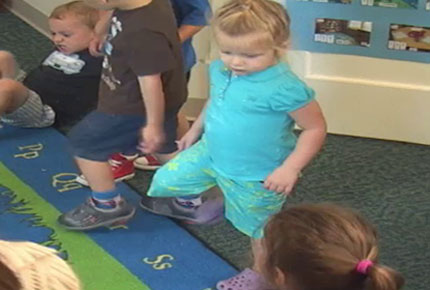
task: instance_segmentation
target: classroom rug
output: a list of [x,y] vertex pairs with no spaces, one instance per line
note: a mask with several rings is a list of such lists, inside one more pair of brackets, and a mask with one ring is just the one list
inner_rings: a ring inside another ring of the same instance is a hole
[[[68,151],[67,139],[54,129],[22,129],[4,125],[0,130],[0,239],[13,240],[28,240],[56,248],[62,257],[70,263],[82,282],[85,290],[213,290],[217,281],[227,278],[237,273],[233,267],[213,253],[181,227],[169,219],[151,214],[138,208],[135,217],[124,226],[113,228],[102,228],[86,232],[74,232],[63,229],[57,223],[57,216],[83,202],[91,191],[74,181],[78,171]],[[120,182],[121,193],[131,202],[138,206],[139,195],[125,184]]]

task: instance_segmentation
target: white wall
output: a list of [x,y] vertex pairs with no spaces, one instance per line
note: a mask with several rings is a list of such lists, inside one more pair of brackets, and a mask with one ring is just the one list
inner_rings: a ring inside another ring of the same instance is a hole
[[427,144],[430,144],[430,68],[428,64],[353,56],[307,53],[302,53],[295,63],[303,68],[303,76],[307,83],[316,90],[318,99],[323,109],[328,122],[329,132],[350,135]]
[[[288,54],[288,59],[293,68],[310,86],[314,88],[327,120],[329,132],[339,134],[376,138],[426,144],[430,144],[430,66],[426,64],[353,56],[311,53],[300,51],[293,51]],[[196,37],[194,42],[198,53],[198,63],[193,70],[190,85],[190,96],[185,108],[189,116],[196,116],[207,98],[208,90],[207,67],[211,60],[217,56],[217,51],[212,39],[210,30],[207,28]],[[69,1],[67,0],[6,0],[7,4],[34,26],[46,31],[46,17],[55,6]],[[215,0],[214,9],[226,0]]]
[[32,6],[41,12],[46,15],[49,15],[54,8],[60,5],[72,1],[70,0],[21,0]]

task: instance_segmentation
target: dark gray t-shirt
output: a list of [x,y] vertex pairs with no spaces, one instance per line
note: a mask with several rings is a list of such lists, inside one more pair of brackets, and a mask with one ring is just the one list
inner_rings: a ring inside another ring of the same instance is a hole
[[87,49],[70,55],[65,55],[55,49],[38,67],[30,72],[23,82],[28,88],[38,93],[41,98],[43,103],[48,105],[53,108],[56,114],[56,118],[54,126],[60,128],[65,126],[69,127],[81,120],[85,115],[97,107],[102,58],[92,57]]
[[134,114],[141,115],[145,114],[144,105],[137,77],[161,73],[162,84],[165,97],[165,107],[166,112],[176,113],[186,99],[187,94],[185,77],[183,71],[181,49],[174,16],[171,6],[167,0],[156,0],[145,6],[131,10],[117,10],[113,13],[110,33],[105,46],[106,55],[104,61],[99,93],[99,101],[98,110],[112,114]]

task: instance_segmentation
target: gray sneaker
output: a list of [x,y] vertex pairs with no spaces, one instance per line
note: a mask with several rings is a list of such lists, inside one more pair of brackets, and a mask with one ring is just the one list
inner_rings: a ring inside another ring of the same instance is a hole
[[142,208],[155,214],[161,215],[176,219],[182,220],[191,224],[215,224],[221,221],[223,217],[224,206],[222,198],[210,199],[203,200],[201,205],[194,207],[185,207],[179,204],[176,199],[171,197],[161,198],[149,197],[145,195],[141,200],[140,205]]
[[94,203],[91,198],[88,198],[85,203],[82,204],[70,211],[61,215],[58,219],[59,224],[70,230],[89,230],[104,226],[109,227],[124,224],[135,215],[135,207],[127,203],[125,199],[121,199],[117,204],[115,209],[111,210],[101,210],[95,207]]

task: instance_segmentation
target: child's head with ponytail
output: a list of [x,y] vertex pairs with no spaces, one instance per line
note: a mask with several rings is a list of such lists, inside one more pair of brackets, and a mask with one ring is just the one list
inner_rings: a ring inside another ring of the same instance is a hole
[[296,290],[395,290],[400,289],[404,282],[402,276],[392,269],[378,263],[378,257],[379,251],[377,234],[373,226],[361,216],[352,210],[329,204],[321,204],[319,205],[303,205],[290,208],[277,214],[270,220],[265,229],[265,236],[263,240],[264,255],[256,258],[260,265],[266,278],[281,289]]
[[288,42],[290,37],[290,19],[287,10],[280,4],[274,1],[268,0],[233,0],[228,2],[219,9],[218,9],[212,22],[215,31],[215,35],[220,32],[228,35],[232,37],[239,37],[254,34],[261,34],[261,43],[269,47],[277,48],[283,50]]

